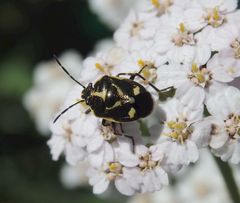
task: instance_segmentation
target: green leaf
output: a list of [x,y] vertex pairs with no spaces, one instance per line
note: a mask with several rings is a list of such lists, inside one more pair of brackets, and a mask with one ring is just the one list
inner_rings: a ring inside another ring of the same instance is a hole
[[162,101],[166,101],[169,97],[173,97],[175,95],[176,89],[173,87],[169,87],[167,88],[160,91],[162,92],[159,92],[159,100]]

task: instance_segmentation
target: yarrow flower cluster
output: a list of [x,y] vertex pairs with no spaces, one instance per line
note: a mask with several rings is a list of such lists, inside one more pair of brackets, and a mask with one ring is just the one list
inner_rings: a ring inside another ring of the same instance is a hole
[[[209,147],[214,155],[235,164],[240,164],[240,90],[227,84],[240,76],[240,28],[239,24],[240,12],[237,8],[237,0],[210,0],[146,0],[145,5],[131,11],[114,35],[115,45],[111,48],[100,51],[95,55],[84,60],[81,76],[77,79],[84,84],[94,83],[104,75],[115,76],[119,73],[136,73],[145,67],[141,73],[145,80],[135,80],[145,87],[151,93],[154,103],[154,111],[146,118],[124,123],[116,123],[109,121],[103,125],[102,118],[96,117],[93,112],[87,113],[89,108],[85,103],[80,103],[61,116],[55,124],[51,124],[52,137],[48,142],[53,159],[57,161],[62,153],[69,164],[75,165],[82,161],[88,161],[90,165],[87,174],[94,193],[99,194],[107,190],[108,187],[112,182],[120,193],[127,195],[138,193],[154,192],[169,184],[169,176],[177,173],[180,169],[198,161],[200,149]],[[61,110],[83,99],[81,94],[83,87],[76,85],[69,94]],[[172,98],[161,98],[149,84],[150,83],[161,89],[173,87],[177,90]]]
[[[49,124],[52,120],[64,101],[70,89],[74,83],[73,81],[67,80],[64,72],[59,71],[59,67],[53,59],[48,61],[43,61],[37,64],[34,70],[33,80],[33,84],[32,88],[27,91],[23,98],[23,104],[26,109],[34,120],[36,124],[37,130],[44,136],[49,136],[50,132],[49,128]],[[74,50],[68,50],[60,55],[60,60],[68,64],[68,70],[78,77],[79,77],[81,71],[82,65],[82,59],[81,55]]]

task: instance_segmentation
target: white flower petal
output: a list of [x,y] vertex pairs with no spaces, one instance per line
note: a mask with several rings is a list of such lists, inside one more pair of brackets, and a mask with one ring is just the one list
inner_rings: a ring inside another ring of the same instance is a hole
[[119,178],[115,180],[115,186],[119,192],[125,195],[130,196],[134,194],[135,193],[134,189],[129,186],[127,182],[127,181],[122,178]]
[[235,164],[239,164],[240,162],[240,140],[238,139],[235,144],[234,149],[232,156],[230,160],[231,163]]
[[167,174],[162,168],[158,167],[155,169],[155,170],[159,180],[160,180],[162,185],[168,185],[169,184],[168,175]]
[[100,194],[106,191],[108,187],[110,182],[106,179],[107,178],[103,176],[100,181],[96,183],[93,187],[93,193],[96,194]]
[[201,107],[205,98],[205,93],[203,88],[197,86],[193,86],[190,81],[184,83],[180,86],[177,88],[176,93],[176,98],[178,98],[181,102],[183,104],[187,106],[192,109],[195,109]]

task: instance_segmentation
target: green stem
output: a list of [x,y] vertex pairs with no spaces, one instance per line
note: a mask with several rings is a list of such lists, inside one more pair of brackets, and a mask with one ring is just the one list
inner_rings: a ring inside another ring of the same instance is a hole
[[218,158],[214,156],[214,158],[223,177],[227,188],[230,196],[233,201],[233,203],[240,203],[240,196],[236,182],[234,178],[233,173],[231,168],[227,162],[224,162]]

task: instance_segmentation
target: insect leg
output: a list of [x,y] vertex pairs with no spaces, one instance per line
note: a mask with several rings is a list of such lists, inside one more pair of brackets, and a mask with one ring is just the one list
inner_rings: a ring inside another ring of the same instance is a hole
[[91,111],[91,109],[87,109],[85,112],[85,114],[89,114]]
[[[131,76],[130,79],[133,79],[131,78],[135,79],[136,75],[137,76],[143,80],[146,81],[146,78],[144,77],[139,73],[120,73],[116,76],[118,77],[122,75],[130,75]],[[161,90],[159,89],[154,85],[150,82],[148,82],[149,85],[158,92],[161,92]]]
[[[157,88],[153,83],[149,82],[148,81],[148,85],[149,85],[158,93],[159,97],[160,100],[163,101],[167,99],[165,98],[172,97],[173,97],[175,93],[175,91],[176,89],[172,86],[162,89]],[[118,76],[125,75],[129,75],[131,76],[130,79],[137,77],[141,78],[142,80],[146,81],[146,78],[144,77],[139,73],[120,73],[116,76],[120,77]]]
[[106,127],[109,126],[111,126],[111,123],[105,119],[102,119],[102,125]]
[[135,142],[133,137],[128,135],[124,134],[124,136],[131,140],[133,149],[132,148],[134,154],[135,152]]

